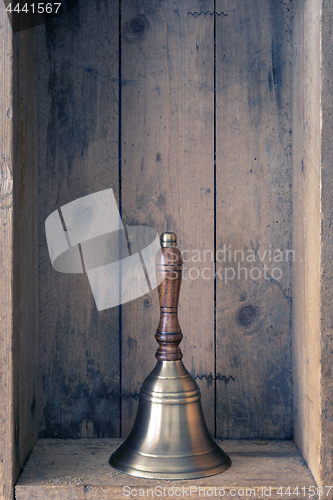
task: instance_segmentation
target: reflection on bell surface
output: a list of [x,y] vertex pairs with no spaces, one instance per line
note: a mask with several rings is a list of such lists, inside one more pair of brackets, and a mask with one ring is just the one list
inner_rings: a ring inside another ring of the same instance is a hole
[[231,463],[229,458],[221,449],[210,436],[204,420],[201,405],[199,388],[184,366],[181,360],[175,361],[158,361],[154,369],[146,379],[141,389],[139,406],[135,422],[130,435],[120,448],[110,457],[110,464],[121,471],[137,476],[164,479],[181,479],[202,477],[219,473],[227,469]]
[[210,436],[203,416],[198,385],[188,372],[181,361],[182,355],[179,346],[182,336],[178,320],[177,310],[181,280],[182,261],[179,251],[176,247],[176,236],[172,233],[163,233],[161,237],[161,251],[156,258],[156,272],[161,274],[163,279],[158,287],[161,312],[160,321],[155,337],[160,345],[155,356],[158,360],[156,366],[143,383],[140,393],[138,411],[132,431],[126,440],[111,456],[109,462],[115,468],[129,474],[146,478],[167,479],[186,479],[210,476],[224,471],[230,467],[231,463],[230,459]]

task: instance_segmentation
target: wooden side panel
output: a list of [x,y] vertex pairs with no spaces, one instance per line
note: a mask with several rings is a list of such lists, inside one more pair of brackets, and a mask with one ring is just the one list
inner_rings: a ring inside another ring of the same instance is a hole
[[[320,351],[320,381],[315,386],[320,386],[321,402],[321,431],[320,464],[321,469],[320,484],[333,484],[333,402],[332,398],[333,392],[333,346],[332,323],[333,291],[333,241],[332,232],[333,210],[333,179],[332,170],[333,158],[332,141],[333,119],[333,50],[332,37],[333,7],[331,2],[323,2],[321,23],[322,73],[321,87],[322,91],[321,101],[322,119],[322,141],[321,160],[322,168],[321,172],[322,190],[321,194],[322,212],[322,229],[321,274],[321,328]],[[317,375],[318,364],[315,369],[315,374]],[[312,72],[313,76],[315,72],[313,67]]]
[[[184,336],[181,348],[184,354],[184,364],[198,380],[202,394],[205,417],[210,430],[214,430],[214,303],[213,264],[203,262],[203,252],[207,249],[213,251],[214,242],[214,24],[210,17],[195,17],[191,11],[213,10],[213,1],[152,2],[147,0],[122,2],[121,51],[122,101],[122,204],[124,225],[150,225],[160,233],[167,229],[178,234],[178,246],[187,260],[196,252],[200,260],[187,261],[180,297],[180,323]],[[143,381],[155,364],[154,354],[157,347],[154,337],[159,317],[157,290],[122,307],[122,435],[126,436],[131,429],[136,412],[137,394]],[[202,269],[210,265],[209,279],[202,278]]]
[[14,57],[14,181],[14,250],[13,257],[14,265],[13,276],[15,292],[14,297],[15,363],[15,385],[14,402],[16,406],[15,443],[20,467],[22,466],[37,440],[38,432],[38,418],[37,414],[38,400],[39,359],[38,316],[38,172],[37,68],[36,59],[37,59],[36,30],[26,30],[15,35],[13,47]]
[[11,500],[13,496],[13,488],[18,465],[15,461],[14,450],[13,369],[13,283],[12,279],[13,267],[13,166],[12,145],[13,123],[13,90],[12,36],[11,29],[3,3],[0,6],[1,58],[0,125],[1,156],[0,215],[0,275],[1,279],[0,294],[0,426],[1,437],[0,458],[0,500]]
[[119,315],[117,307],[98,312],[92,294],[86,274],[63,274],[52,269],[45,238],[45,220],[53,211],[74,200],[111,187],[117,200],[119,191],[118,172],[118,56],[119,10],[117,1],[99,2],[89,0],[81,3],[62,17],[41,27],[38,45],[39,73],[39,191],[40,305],[40,363],[41,373],[40,432],[42,436],[100,437],[117,436],[119,431]]
[[2,155],[1,212],[1,329],[1,401],[1,441],[0,460],[1,480],[0,499],[12,499],[14,494],[14,485],[20,469],[34,445],[37,438],[37,413],[38,359],[37,282],[38,278],[37,263],[37,142],[36,71],[35,32],[28,31],[12,36],[10,23],[1,3],[2,72],[1,109],[3,114],[1,120]]
[[293,259],[291,236],[291,123],[290,78],[291,36],[291,2],[253,0],[245,2],[234,0],[218,0],[216,8],[216,56],[216,256],[217,260],[216,295],[217,324],[216,329],[217,401],[217,436],[227,438],[264,437],[284,439],[293,436],[292,411],[291,346],[291,267]]
[[320,88],[320,13],[318,2],[314,1],[301,2],[297,1],[294,6],[294,57],[293,100],[293,244],[297,257],[293,271],[293,370],[294,392],[294,437],[312,471],[316,481],[320,482],[320,463],[319,459],[321,434],[320,399],[320,324],[321,318],[320,305],[320,257],[321,241],[320,172],[321,150],[320,137],[321,133]]

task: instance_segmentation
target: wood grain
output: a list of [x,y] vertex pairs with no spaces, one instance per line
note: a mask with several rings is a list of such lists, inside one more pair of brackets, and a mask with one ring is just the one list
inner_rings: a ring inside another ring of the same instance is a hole
[[320,281],[321,213],[320,173],[321,151],[321,112],[319,104],[321,98],[320,57],[320,15],[315,2],[296,2],[294,9],[294,60],[293,117],[293,243],[297,256],[293,271],[293,369],[294,391],[294,438],[317,481],[321,483],[321,461],[317,459],[320,455],[321,439],[325,442],[329,435],[325,438],[321,431],[320,372],[321,301]]
[[[41,436],[112,436],[129,433],[135,414],[138,390],[154,363],[154,332],[158,323],[157,290],[122,307],[97,313],[86,276],[59,274],[52,269],[46,245],[44,223],[47,215],[67,202],[112,186],[126,224],[147,224],[159,230],[176,230],[186,266],[180,298],[180,322],[184,335],[184,363],[199,383],[207,424],[213,432],[215,411],[219,437],[292,437],[292,403],[294,407],[294,435],[319,484],[332,484],[332,338],[331,331],[332,285],[332,88],[332,7],[329,2],[295,1],[228,0],[181,2],[134,1],[118,2],[85,1],[57,21],[16,35],[13,42],[8,20],[1,2],[1,136],[0,331],[0,432],[0,499],[12,499],[15,479],[36,438],[38,423]],[[122,497],[121,475],[111,474],[106,462],[117,442],[83,440],[79,443],[39,442],[28,468],[31,484],[24,473],[17,489],[18,498],[97,498]],[[255,473],[266,484],[278,485],[277,469],[291,485],[296,477],[309,486],[312,480],[291,443],[277,443],[246,450],[245,443],[228,443],[222,447],[235,455],[226,488],[241,477],[250,484]],[[293,270],[293,358],[294,402],[291,397],[291,266]],[[216,255],[216,336],[214,340],[214,251]],[[274,250],[295,250],[295,257],[284,253],[281,262],[272,260]],[[291,195],[291,128],[293,132],[293,201]],[[250,274],[256,266],[262,271],[260,280]],[[241,260],[250,251],[256,262]],[[291,20],[293,16],[293,50],[291,54]],[[80,459],[72,470],[71,460],[75,455]],[[244,456],[255,458],[249,468]],[[94,462],[96,449],[105,451]],[[36,53],[38,60],[38,86],[36,84]],[[39,480],[34,474],[46,467]],[[291,127],[291,100],[294,119]],[[238,261],[242,268],[238,279]]]
[[1,221],[1,299],[1,368],[5,371],[0,376],[1,382],[1,426],[2,444],[0,452],[1,476],[0,498],[13,499],[14,485],[20,469],[36,442],[38,429],[37,411],[38,383],[38,341],[37,292],[38,288],[37,239],[37,207],[36,203],[38,183],[37,178],[37,142],[36,41],[34,32],[28,31],[12,36],[9,21],[1,5],[3,52],[4,56],[2,68],[2,111],[1,126],[2,150]]
[[216,306],[217,436],[225,438],[252,438],[256,437],[291,438],[293,434],[291,361],[291,258],[286,257],[285,250],[291,250],[291,75],[290,71],[291,45],[291,2],[218,0],[216,4],[216,12],[225,14],[216,17],[216,253],[217,257]]
[[[188,13],[193,10],[213,10],[213,1],[152,2],[132,0],[122,3],[121,52],[122,94],[122,204],[124,225],[150,225],[160,233],[166,230],[177,232],[179,250],[184,251],[213,249],[214,235],[214,152],[213,135],[214,99],[213,86],[214,58],[214,26],[209,17],[197,19]],[[187,279],[183,279],[179,310],[180,325],[184,335],[182,346],[185,366],[197,380],[202,394],[204,412],[209,429],[214,432],[214,299],[213,280],[189,279],[187,270]],[[122,307],[122,388],[124,397],[122,401],[122,436],[127,436],[132,427],[136,412],[138,392],[144,379],[153,368],[155,347],[154,332],[158,323],[158,299],[155,291]],[[194,269],[191,273],[198,278],[206,264],[198,261],[187,266]]]
[[14,392],[13,327],[13,241],[14,236],[13,227],[13,147],[12,143],[13,131],[13,67],[12,36],[11,29],[3,3],[0,6],[0,13],[1,19],[0,24],[2,57],[1,61],[0,126],[1,156],[0,213],[1,224],[0,231],[0,274],[1,278],[0,295],[0,426],[1,437],[0,458],[0,500],[8,500],[13,498],[13,489],[18,469],[18,462],[14,449],[14,435],[15,431],[14,410]]
[[[316,220],[321,219],[321,236],[322,242],[321,253],[320,300],[321,304],[320,327],[321,334],[320,345],[320,380],[318,376],[318,363],[313,368],[317,378],[317,387],[320,386],[321,402],[320,410],[321,420],[320,430],[321,434],[320,459],[321,472],[320,477],[321,484],[333,484],[333,403],[332,399],[333,389],[333,347],[332,324],[333,289],[332,285],[333,267],[333,240],[332,236],[333,204],[332,196],[333,188],[332,164],[333,160],[332,142],[333,118],[333,52],[332,37],[333,7],[330,2],[325,2],[321,12],[322,18],[316,22],[316,35],[318,40],[318,30],[322,38],[320,44],[322,51],[321,61],[322,65],[320,72],[322,76],[321,83],[321,104],[322,111],[321,120],[321,163],[322,167],[321,174],[321,212]],[[316,65],[312,69],[312,78],[314,79]]]
[[40,415],[40,435],[45,436],[98,437],[119,435],[119,312],[118,307],[98,312],[91,292],[86,274],[63,274],[53,270],[47,248],[45,234],[45,219],[55,210],[72,200],[112,187],[117,201],[119,190],[118,161],[118,80],[119,69],[118,46],[119,19],[118,2],[112,1],[97,4],[91,0],[81,3],[62,17],[41,27],[38,43],[39,75],[39,171],[40,329],[41,396],[39,401]]
[[[251,494],[257,498],[265,498],[261,492],[266,491],[266,498],[280,499],[278,487],[286,488],[290,485],[292,494],[296,486],[305,488],[305,498],[309,493],[309,485],[317,488],[309,470],[305,465],[294,443],[287,441],[276,441],[257,444],[250,441],[225,441],[222,445],[232,459],[232,467],[221,474],[207,478],[177,481],[157,481],[134,477],[120,473],[108,465],[108,457],[120,444],[121,440],[111,439],[83,439],[79,440],[39,440],[17,485],[15,491],[17,500],[44,499],[56,500],[62,498],[68,498],[72,500],[91,499],[124,499],[124,485],[131,489],[137,488],[136,496],[139,496],[139,488],[147,494],[147,488],[166,487],[166,493],[160,497],[169,499],[168,489],[173,487],[186,489],[189,497],[189,488],[192,487],[191,498],[202,498],[205,494],[212,497],[210,490],[218,489],[217,497],[221,489],[225,489],[225,497],[232,496],[237,492],[235,498],[246,498],[250,496],[250,492],[242,494],[241,490],[254,489]],[[296,499],[297,495],[290,494],[290,499]],[[185,493],[179,498],[187,498]],[[298,492],[303,495],[301,488]],[[201,490],[199,495],[199,485]],[[318,498],[316,494],[313,498]]]
[[39,372],[38,297],[38,206],[36,202],[38,198],[38,122],[37,118],[38,104],[37,87],[36,30],[25,30],[15,36],[13,45],[14,55],[14,118],[13,122],[14,156],[14,243],[13,252],[14,268],[13,272],[14,294],[13,308],[14,312],[15,364],[14,371],[15,383],[14,402],[16,409],[15,438],[19,467],[22,466],[37,440],[38,432],[38,417],[37,412],[39,392]]

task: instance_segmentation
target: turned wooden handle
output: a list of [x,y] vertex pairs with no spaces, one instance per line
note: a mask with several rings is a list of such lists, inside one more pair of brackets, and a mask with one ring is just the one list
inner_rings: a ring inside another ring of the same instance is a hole
[[161,282],[158,288],[160,307],[160,320],[155,337],[159,345],[155,357],[160,360],[167,361],[173,361],[182,359],[182,354],[179,345],[183,337],[178,319],[178,305],[182,274],[182,262],[180,250],[176,246],[176,234],[167,232],[161,234],[161,249],[156,258],[156,271],[158,282]]

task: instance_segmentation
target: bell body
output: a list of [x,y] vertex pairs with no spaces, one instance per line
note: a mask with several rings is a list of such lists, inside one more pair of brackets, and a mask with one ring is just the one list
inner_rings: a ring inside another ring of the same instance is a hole
[[211,437],[205,423],[200,400],[200,392],[196,383],[185,368],[181,360],[175,361],[158,361],[154,369],[143,383],[140,393],[139,407],[133,428],[129,436],[110,458],[110,465],[122,471],[139,477],[162,479],[184,479],[204,477],[222,472],[230,466],[231,462],[229,458],[215,442]]
[[183,337],[178,320],[178,304],[181,281],[182,261],[180,252],[176,247],[176,235],[172,233],[163,233],[161,237],[161,250],[156,259],[156,271],[160,278],[158,287],[160,307],[160,320],[155,337],[159,345],[155,356],[158,361],[155,367],[145,380],[140,391],[138,411],[132,431],[126,440],[111,456],[109,462],[115,468],[129,474],[146,478],[167,479],[186,479],[210,476],[225,471],[231,464],[230,459],[211,437],[206,426],[202,410],[198,385],[185,368],[181,360],[182,354],[179,345]]

